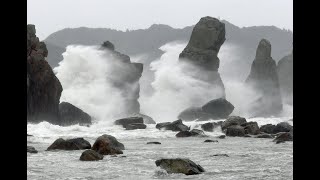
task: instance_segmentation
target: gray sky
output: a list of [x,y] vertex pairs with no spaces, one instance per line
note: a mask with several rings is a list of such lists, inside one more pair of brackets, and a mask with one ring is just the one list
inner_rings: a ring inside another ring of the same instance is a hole
[[68,27],[96,27],[109,28],[121,30],[144,29],[155,23],[158,24],[166,24],[176,28],[182,28],[186,26],[193,25],[197,23],[201,17],[206,16],[219,17],[228,21],[240,27],[260,25],[273,25],[282,28],[293,30],[293,0],[27,0],[27,24],[36,24],[37,36],[42,40],[55,31]]

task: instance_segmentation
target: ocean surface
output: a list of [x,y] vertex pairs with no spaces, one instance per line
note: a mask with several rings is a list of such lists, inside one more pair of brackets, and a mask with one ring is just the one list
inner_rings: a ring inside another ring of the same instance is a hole
[[[216,137],[223,134],[221,128],[217,128],[212,132],[205,132],[209,137],[201,137],[175,138],[176,132],[155,129],[155,125],[147,125],[147,129],[125,131],[121,126],[116,126],[106,122],[98,122],[89,127],[80,126],[76,125],[67,127],[62,127],[50,124],[46,122],[38,124],[27,124],[27,132],[33,136],[27,136],[27,145],[35,147],[38,152],[37,154],[27,153],[27,178],[31,180],[85,180],[126,179],[134,180],[161,179],[203,179],[226,180],[286,180],[293,179],[293,142],[287,142],[279,144],[275,144],[271,139],[266,139],[235,137],[227,137],[223,140]],[[67,151],[45,151],[55,140],[61,137],[65,139],[79,137],[83,137],[93,145],[95,139],[104,134],[108,134],[117,138],[125,147],[124,153],[115,157],[106,155],[102,161],[85,162],[79,160],[81,153],[85,150]],[[168,174],[163,170],[155,165],[155,161],[161,158],[187,158],[202,166],[205,170],[203,174],[188,176],[181,174]],[[287,121],[292,125],[292,121],[288,121],[293,117],[283,117],[281,118],[255,118],[247,119],[247,121],[254,121],[258,122],[259,126],[266,124],[276,124],[280,122]],[[209,121],[203,121],[201,122],[183,122],[193,128],[200,129],[199,125]],[[207,139],[219,140],[219,143],[203,143]],[[160,141],[162,145],[145,144],[151,141]],[[230,157],[220,156],[211,156],[217,154],[226,154]]]

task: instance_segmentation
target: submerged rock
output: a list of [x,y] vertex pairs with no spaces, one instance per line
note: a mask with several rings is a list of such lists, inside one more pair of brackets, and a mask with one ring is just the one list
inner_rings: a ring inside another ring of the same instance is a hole
[[273,142],[276,142],[276,144],[281,143],[287,141],[293,141],[293,134],[289,132],[284,132],[286,133],[282,133],[273,140]]
[[178,119],[180,120],[178,120],[171,122],[158,123],[156,126],[157,129],[162,129],[174,131],[188,131],[189,129],[189,127],[183,124],[182,121],[183,120]]
[[135,113],[130,116],[132,117],[142,117],[143,119],[143,123],[146,124],[155,124],[157,123],[153,120],[154,119],[149,116],[139,113]]
[[99,153],[99,154],[106,155],[123,154],[122,150],[124,150],[125,149],[123,144],[119,142],[118,141],[116,138],[110,135],[107,135],[105,134],[97,138],[91,149]]
[[218,140],[212,140],[208,139],[204,141],[205,143],[212,142],[218,142]]
[[91,144],[89,142],[82,138],[78,138],[70,139],[65,140],[61,138],[59,138],[50,145],[47,149],[48,151],[53,150],[74,150],[89,149],[91,148]]
[[27,146],[27,152],[32,153],[38,153],[38,152],[35,148],[31,146]]
[[231,114],[234,109],[234,107],[230,102],[223,98],[219,98],[219,99],[212,100],[207,103],[204,105],[202,107],[203,112],[210,114],[210,118],[213,119],[222,119],[226,118]]
[[82,161],[94,161],[101,160],[103,159],[103,155],[100,154],[93,150],[89,149],[85,151],[81,154],[80,159]]
[[175,135],[177,136],[175,137],[192,137],[190,136],[195,137],[207,137],[202,130],[194,129],[190,131],[181,131]]
[[192,161],[188,159],[182,159],[178,158],[176,159],[164,159],[156,160],[155,162],[156,166],[160,166],[163,169],[167,171],[167,173],[182,173],[186,175],[192,175],[199,174],[205,171],[200,165],[196,164]]
[[268,117],[269,116],[276,115],[282,111],[282,101],[280,92],[279,81],[276,66],[276,62],[272,59],[271,54],[271,45],[269,41],[263,38],[259,43],[256,53],[256,56],[252,64],[250,74],[246,80],[246,84],[251,88],[258,94],[259,98],[254,100],[251,104],[250,113],[256,116],[264,116]]
[[269,134],[258,134],[258,135],[254,137],[256,138],[273,138],[273,136]]
[[217,137],[220,139],[225,139],[226,136],[225,135],[221,135]]
[[126,125],[125,129],[126,127],[126,130],[144,129],[146,129],[146,125],[141,123],[134,123]]
[[229,155],[225,154],[213,154],[215,155],[211,155],[211,157],[221,156],[222,157],[229,157]]
[[159,142],[147,142],[147,144],[162,144]]
[[61,102],[59,105],[59,111],[60,125],[62,125],[64,126],[77,124],[84,125],[90,125],[91,123],[91,116],[85,112],[73,105],[67,102]]

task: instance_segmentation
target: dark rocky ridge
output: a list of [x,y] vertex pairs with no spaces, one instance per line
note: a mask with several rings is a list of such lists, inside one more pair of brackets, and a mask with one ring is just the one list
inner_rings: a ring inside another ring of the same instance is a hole
[[271,54],[271,45],[269,41],[265,39],[262,39],[259,44],[256,51],[256,57],[253,62],[251,68],[250,74],[246,80],[246,84],[250,87],[254,89],[257,93],[259,97],[252,102],[250,111],[253,116],[269,116],[279,114],[282,110],[282,101],[280,92],[279,81],[276,66],[276,62],[272,59]]
[[27,27],[27,121],[33,123],[42,121],[46,120],[54,124],[59,124],[59,101],[62,91],[62,87],[59,81],[53,72],[49,64],[45,59],[48,55],[48,51],[44,42],[39,42],[39,39],[36,35],[36,30],[34,25],[29,24]]
[[280,60],[279,60],[277,65],[277,69],[279,80],[281,93],[284,103],[291,104],[292,106],[293,102],[293,51],[292,53],[284,57]]

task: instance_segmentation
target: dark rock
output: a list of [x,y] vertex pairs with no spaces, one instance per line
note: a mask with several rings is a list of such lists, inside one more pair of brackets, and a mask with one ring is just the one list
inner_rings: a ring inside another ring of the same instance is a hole
[[190,175],[199,174],[203,172],[204,172],[204,170],[200,165],[196,164],[192,161],[188,159],[182,159],[178,158],[176,159],[164,159],[156,160],[155,162],[156,166],[160,166],[163,169],[167,171],[167,173],[182,173],[186,175]]
[[251,135],[247,134],[246,134],[242,137],[253,137]]
[[35,148],[31,146],[27,146],[27,152],[32,153],[38,153],[38,152]]
[[242,127],[244,127],[246,135],[247,134],[256,135],[260,133],[260,130],[257,122],[249,122],[241,124]]
[[259,98],[255,99],[251,105],[250,112],[255,116],[262,116],[266,117],[279,114],[282,110],[282,103],[280,91],[279,82],[276,66],[276,62],[272,59],[271,54],[271,45],[269,41],[265,39],[262,39],[259,44],[256,52],[256,56],[252,64],[251,68],[251,72],[246,80],[246,84],[251,88],[255,90],[259,97]]
[[27,27],[27,122],[37,123],[45,120],[51,123],[55,124],[59,124],[59,101],[61,94],[62,90],[62,86],[49,65],[45,58],[48,54],[45,44],[43,42],[39,42],[39,38],[34,34],[36,33],[35,26],[28,24]]
[[225,135],[221,135],[217,137],[220,139],[225,139],[226,136]]
[[32,135],[26,134],[28,135],[26,136],[34,136]]
[[278,123],[275,127],[273,133],[276,134],[274,133],[285,132],[290,132],[290,131],[293,127],[287,122],[280,122],[282,123]]
[[146,125],[141,123],[134,123],[126,125],[125,129],[126,127],[126,130],[144,129],[146,129]]
[[202,130],[194,129],[190,131],[181,131],[175,135],[177,136],[175,137],[192,137],[190,136],[197,137],[207,137]]
[[143,119],[143,123],[146,124],[155,124],[157,123],[153,120],[154,119],[149,116],[139,113],[135,113],[130,116],[132,117],[142,117]]
[[114,122],[115,125],[121,125],[125,128],[130,124],[136,123],[143,124],[143,118],[141,117],[129,117],[127,118],[119,119]]
[[207,143],[208,142],[219,142],[216,140],[212,140],[208,139],[208,140],[203,141]]
[[267,125],[263,125],[260,127],[260,131],[265,133],[272,134],[276,131],[274,130],[276,126],[271,124],[265,124]]
[[99,154],[106,155],[123,154],[122,150],[124,150],[125,149],[123,144],[117,141],[118,140],[114,137],[113,136],[104,134],[104,135],[101,136],[97,138],[91,149],[99,153]]
[[258,138],[273,138],[273,136],[269,134],[258,134],[258,135],[254,137]]
[[77,124],[83,125],[87,125],[91,124],[91,116],[85,112],[71,104],[67,102],[61,102],[59,105],[59,109],[60,125],[64,125],[65,126]]
[[245,123],[247,123],[246,119],[242,117],[238,116],[231,116],[229,117],[228,117],[226,121],[223,122],[221,126],[222,130],[224,130],[230,126],[237,125],[241,125]]
[[103,155],[100,154],[93,150],[89,149],[85,151],[81,154],[80,159],[82,161],[94,161],[101,160],[103,159]]
[[201,127],[204,131],[214,132],[213,131],[214,127],[214,124],[212,123],[204,123],[206,124],[202,124]]
[[214,154],[216,155],[211,155],[211,157],[219,156],[224,157],[229,157],[229,155],[225,154]]
[[280,60],[278,61],[277,70],[280,85],[281,95],[284,101],[284,103],[293,105],[293,51],[292,53],[284,57]]
[[283,133],[276,137],[273,141],[274,142],[278,143],[276,144],[281,143],[287,141],[293,141],[293,137],[291,133],[290,132],[286,132],[284,133]]
[[107,41],[103,42],[104,43],[100,46],[103,48],[105,48],[113,51],[114,49],[115,51],[115,48],[113,44],[109,41]]
[[229,136],[237,136],[241,137],[245,136],[245,132],[244,127],[243,127],[239,125],[233,125],[226,128],[226,135]]
[[89,142],[82,138],[78,138],[70,139],[65,140],[61,138],[59,138],[50,145],[47,149],[48,151],[53,150],[74,150],[89,149],[91,148],[91,144]]
[[182,121],[183,120],[177,120],[172,122],[158,123],[156,126],[157,129],[162,129],[174,131],[188,131],[189,129],[189,127],[183,124]]
[[211,117],[211,115],[207,113],[203,112],[201,107],[192,107],[188,108],[183,111],[178,115],[178,119],[180,119],[184,121],[195,121],[193,120],[204,121],[209,120]]
[[147,144],[162,144],[159,142],[147,142]]
[[225,99],[224,98],[220,98],[211,101],[207,103],[203,106],[202,105],[202,110],[206,113],[210,114],[211,119],[223,119],[228,117],[232,112],[234,110],[234,106],[229,102]]

